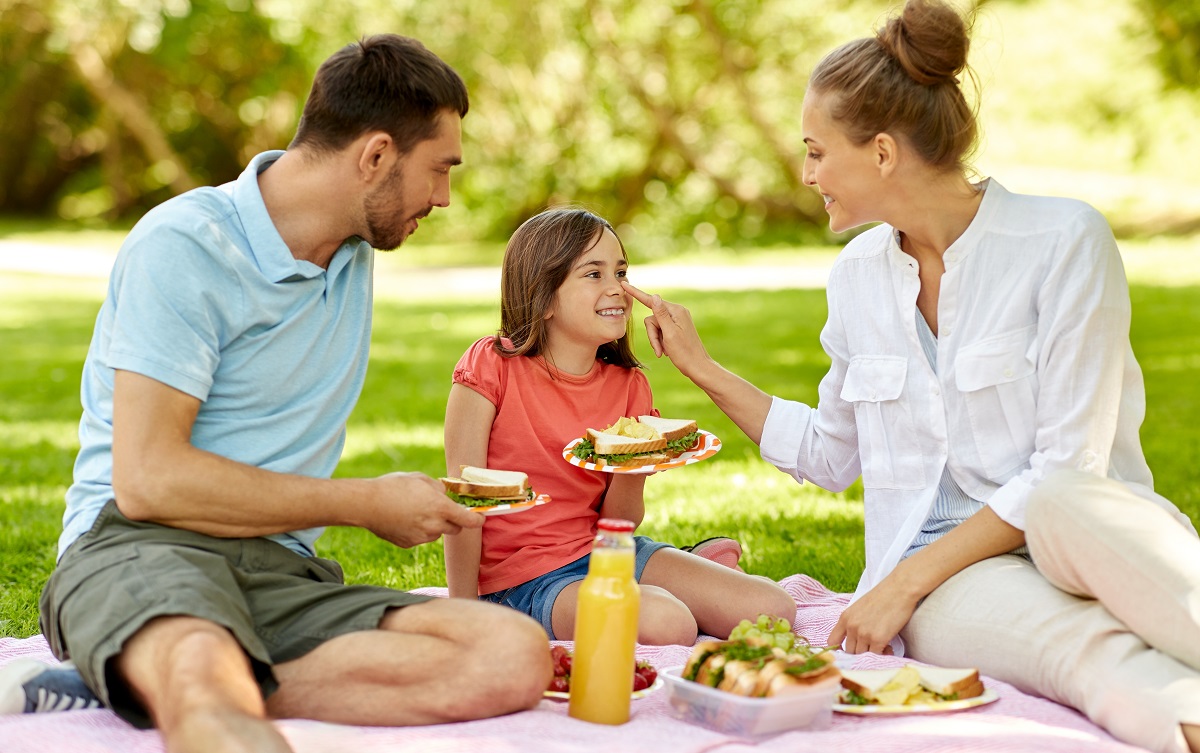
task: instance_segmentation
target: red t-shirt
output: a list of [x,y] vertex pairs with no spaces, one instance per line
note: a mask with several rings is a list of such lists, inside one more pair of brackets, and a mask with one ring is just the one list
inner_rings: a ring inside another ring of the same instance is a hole
[[598,512],[612,474],[579,468],[563,460],[562,449],[589,428],[604,429],[623,416],[656,415],[649,383],[642,371],[596,361],[589,373],[582,376],[553,372],[542,358],[503,357],[492,348],[492,336],[477,340],[458,361],[452,380],[474,390],[496,405],[497,413],[490,432],[487,460],[488,468],[525,471],[535,492],[551,496],[551,502],[516,514],[487,517],[483,531],[478,592],[485,594],[513,587],[571,562],[588,553],[596,531]]

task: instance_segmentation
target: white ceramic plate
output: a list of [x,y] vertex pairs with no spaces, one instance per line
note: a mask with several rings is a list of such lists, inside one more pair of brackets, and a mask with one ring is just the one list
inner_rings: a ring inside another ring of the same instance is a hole
[[895,715],[951,712],[973,708],[997,701],[999,697],[994,690],[987,688],[980,696],[959,700],[935,702],[923,704],[901,705],[860,705],[837,703],[833,704],[833,710],[841,713],[866,716],[875,715]]
[[521,512],[550,502],[550,496],[543,494],[539,494],[532,500],[514,503],[483,507],[476,507],[468,508],[485,516],[500,515]]
[[[638,691],[631,692],[631,700],[637,700],[646,696],[658,690],[664,685],[664,681],[659,674],[651,686],[645,689]],[[548,699],[565,701],[570,699],[570,692],[551,691],[546,690],[543,695]]]
[[696,463],[711,457],[721,449],[721,440],[710,432],[699,430],[700,440],[697,448],[683,453],[679,456],[667,462],[640,466],[621,466],[599,465],[581,460],[571,452],[585,438],[581,437],[573,440],[563,449],[563,458],[570,464],[589,470],[625,474],[645,474],[677,468]]

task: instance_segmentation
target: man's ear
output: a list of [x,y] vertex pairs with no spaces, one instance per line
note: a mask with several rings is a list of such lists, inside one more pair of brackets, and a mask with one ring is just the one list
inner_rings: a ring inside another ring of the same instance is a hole
[[389,174],[397,157],[394,142],[390,135],[382,131],[377,131],[364,135],[358,157],[358,169],[363,181],[367,183],[372,183]]
[[897,169],[899,158],[899,145],[896,140],[891,134],[884,132],[876,135],[872,141],[873,155],[876,165],[880,172],[881,177],[887,178]]

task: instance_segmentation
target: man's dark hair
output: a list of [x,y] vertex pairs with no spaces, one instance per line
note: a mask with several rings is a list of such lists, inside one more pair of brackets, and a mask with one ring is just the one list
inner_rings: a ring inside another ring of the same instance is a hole
[[368,131],[383,131],[391,135],[400,153],[405,153],[418,143],[435,136],[438,112],[453,109],[463,118],[469,106],[465,84],[454,70],[417,40],[393,34],[378,34],[344,47],[325,61],[317,72],[291,147],[303,146],[320,152],[337,151]]

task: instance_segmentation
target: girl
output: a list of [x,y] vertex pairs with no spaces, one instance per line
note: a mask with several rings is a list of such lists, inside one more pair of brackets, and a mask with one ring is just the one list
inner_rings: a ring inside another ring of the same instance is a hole
[[882,221],[850,242],[835,264],[827,286],[829,317],[820,339],[832,362],[815,407],[771,397],[715,363],[705,352],[686,310],[626,287],[653,311],[647,325],[656,354],[665,353],[761,446],[762,457],[796,477],[839,491],[863,475],[867,565],[855,597],[828,638],[851,652],[883,652],[893,643],[923,662],[976,667],[983,673],[1081,710],[1117,737],[1155,751],[1200,751],[1200,543],[1189,520],[1154,491],[1138,435],[1146,404],[1141,374],[1129,343],[1130,300],[1116,244],[1104,218],[1081,201],[1011,194],[993,179],[972,183],[963,164],[977,134],[975,116],[958,85],[967,65],[968,28],[953,7],[929,0],[911,0],[876,36],[848,43],[824,57],[812,74],[804,101],[805,182],[821,191],[834,231]]
[[[621,285],[629,269],[625,250],[608,222],[581,209],[555,209],[528,219],[511,238],[503,260],[500,334],[474,342],[455,367],[444,430],[447,465],[454,476],[460,465],[524,471],[536,492],[550,495],[552,502],[517,514],[487,518],[484,527],[445,537],[447,579],[451,597],[481,598],[513,607],[538,619],[552,639],[569,640],[574,634],[576,592],[587,571],[590,549],[600,517],[625,518],[639,524],[644,516],[643,488],[647,476],[589,471],[569,465],[562,458],[562,448],[589,427],[607,427],[623,416],[655,414],[649,384],[632,352],[629,334],[631,301]],[[796,603],[784,590],[766,578],[749,575],[642,536],[637,536],[635,576],[641,585],[639,643],[693,645],[699,632],[724,638],[741,619],[767,613],[793,621]]]

